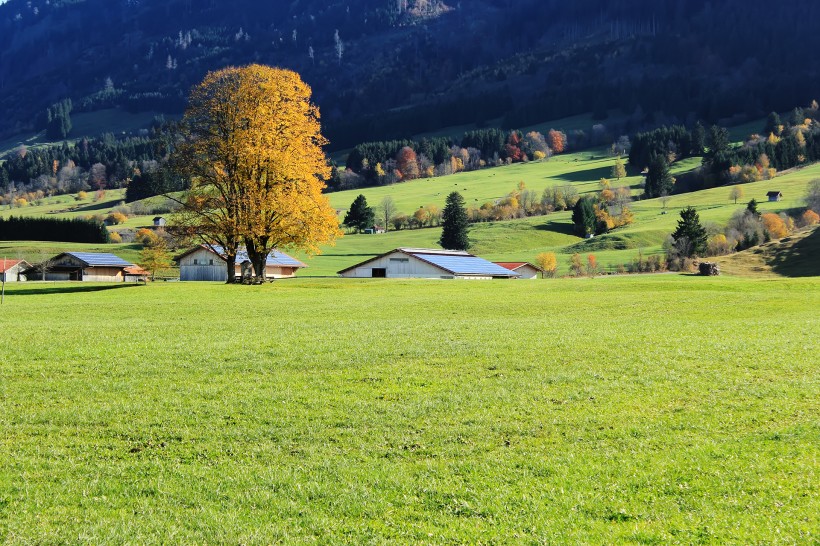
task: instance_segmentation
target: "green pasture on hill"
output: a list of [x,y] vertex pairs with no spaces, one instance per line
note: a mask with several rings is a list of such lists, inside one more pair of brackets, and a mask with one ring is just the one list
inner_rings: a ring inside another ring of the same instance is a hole
[[[750,199],[756,198],[760,211],[800,213],[808,182],[820,177],[820,165],[812,165],[769,180],[742,185],[744,196],[736,205],[729,198],[730,186],[671,196],[665,206],[661,199],[636,201],[631,206],[635,216],[635,223],[586,242],[573,234],[570,211],[509,221],[472,225],[472,252],[486,258],[501,261],[534,261],[537,254],[547,251],[559,253],[559,273],[566,273],[571,253],[594,254],[605,270],[614,271],[619,264],[628,264],[639,256],[662,253],[662,244],[676,226],[680,210],[690,205],[697,207],[702,221],[724,227],[734,212],[744,208]],[[421,179],[393,185],[331,193],[327,196],[342,218],[356,196],[361,192],[375,208],[386,195],[392,196],[399,211],[409,215],[418,207],[433,204],[442,209],[447,195],[452,191],[461,192],[470,207],[503,198],[521,183],[539,195],[547,187],[571,184],[581,193],[600,191],[600,178],[609,176],[615,160],[600,149],[554,156],[548,161],[524,163],[430,179]],[[437,247],[440,227],[375,235],[348,235],[338,240],[336,245],[323,247],[321,256],[310,257],[298,252],[292,252],[311,267],[299,274],[310,276],[329,276],[346,267],[396,247]],[[93,191],[81,202],[70,196],[47,197],[40,205],[0,210],[0,216],[20,215],[70,218],[107,214],[122,202],[125,190],[109,190],[101,201],[93,202]],[[10,252],[10,256],[36,260],[44,249],[82,250],[79,246],[48,243],[0,243],[0,252]],[[153,215],[130,217],[125,224],[109,228],[115,231],[150,226]],[[108,251],[125,253],[123,258],[138,260],[138,246],[126,244],[105,246]],[[611,184],[630,186],[635,197],[641,195],[641,175],[633,175]],[[683,173],[700,165],[700,158],[689,158],[673,165],[673,174]],[[776,203],[766,202],[766,193],[772,190],[782,191],[785,199]]]
[[135,285],[35,284],[8,286],[0,318],[0,541],[9,544],[56,543],[308,543],[813,544],[820,538],[818,375],[820,285],[814,280],[757,280],[662,275],[536,282],[304,279],[257,286],[186,283]]

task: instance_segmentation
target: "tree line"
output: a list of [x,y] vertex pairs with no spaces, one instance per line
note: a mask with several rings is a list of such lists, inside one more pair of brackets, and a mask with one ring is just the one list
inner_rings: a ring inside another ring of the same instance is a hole
[[101,222],[83,219],[66,219],[48,218],[16,217],[12,216],[6,219],[0,217],[0,240],[14,241],[25,240],[51,241],[89,243],[109,243],[109,235],[105,225]]
[[6,196],[6,201],[11,202],[15,194],[40,191],[45,195],[72,193],[91,189],[118,188],[127,185],[130,180],[145,170],[153,171],[168,154],[173,146],[173,136],[170,128],[158,122],[146,136],[116,138],[110,133],[97,138],[84,138],[75,143],[64,142],[60,145],[37,148],[20,147],[6,155],[5,160],[0,166],[0,193]]
[[420,178],[447,175],[463,171],[470,171],[485,167],[546,158],[555,153],[564,152],[568,146],[568,136],[561,131],[550,130],[546,136],[534,130],[524,134],[516,130],[508,131],[496,127],[465,132],[457,142],[447,137],[424,138],[418,141],[406,139],[402,140],[366,142],[355,146],[348,157],[345,171],[334,167],[328,186],[331,191],[392,183]]

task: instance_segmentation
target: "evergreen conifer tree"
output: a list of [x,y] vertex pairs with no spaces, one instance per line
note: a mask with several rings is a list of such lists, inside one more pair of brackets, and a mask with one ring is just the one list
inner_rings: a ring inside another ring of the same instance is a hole
[[[681,219],[678,222],[678,227],[672,235],[678,249],[687,257],[691,257],[695,255],[702,256],[705,254],[707,247],[707,234],[706,230],[700,223],[699,216],[696,210],[691,206],[684,209],[680,212]],[[682,242],[688,243],[685,246]]]
[[344,224],[355,229],[360,233],[365,229],[373,227],[375,218],[375,214],[372,208],[368,206],[366,198],[363,194],[359,194],[352,204],[344,219]]
[[654,198],[665,194],[667,195],[671,194],[675,180],[671,175],[668,163],[665,157],[660,154],[656,154],[650,160],[645,185],[645,196],[648,198]]
[[442,214],[442,233],[439,243],[443,248],[450,250],[465,250],[469,248],[470,242],[468,236],[468,219],[466,211],[464,198],[457,192],[452,192],[447,196],[445,207]]
[[595,233],[596,218],[593,206],[593,200],[587,196],[577,201],[573,209],[572,220],[574,224],[576,233],[580,236],[584,237]]

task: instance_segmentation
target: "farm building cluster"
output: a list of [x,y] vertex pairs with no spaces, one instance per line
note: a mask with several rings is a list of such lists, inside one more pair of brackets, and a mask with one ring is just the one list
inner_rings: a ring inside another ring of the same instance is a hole
[[[544,273],[541,269],[529,262],[492,262],[463,251],[415,248],[397,248],[339,271],[338,276],[345,278],[372,278],[483,279],[533,279]],[[7,282],[36,281],[136,282],[147,280],[150,272],[111,253],[65,252],[36,264],[29,263],[24,260],[0,260],[0,280]],[[226,255],[220,245],[196,245],[173,259],[179,265],[179,280],[184,281],[202,281],[225,282],[228,276]],[[266,260],[265,276],[267,280],[293,278],[306,264],[274,248]],[[236,255],[234,274],[237,281],[253,277],[253,269],[247,252],[241,248]]]

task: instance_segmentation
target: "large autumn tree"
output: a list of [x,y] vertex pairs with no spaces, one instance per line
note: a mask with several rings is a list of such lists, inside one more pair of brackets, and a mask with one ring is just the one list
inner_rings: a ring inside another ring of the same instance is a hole
[[254,64],[243,67],[230,67],[208,73],[203,81],[193,88],[182,123],[183,138],[176,151],[173,163],[178,171],[190,177],[192,186],[184,201],[180,222],[207,243],[221,246],[227,259],[228,283],[234,278],[235,257],[239,246],[245,244],[257,280],[264,280],[266,256],[276,247],[293,247],[315,252],[319,244],[333,241],[340,233],[337,216],[321,192],[330,173],[322,147],[327,142],[321,134],[318,108],[310,102],[311,88],[293,71]]

